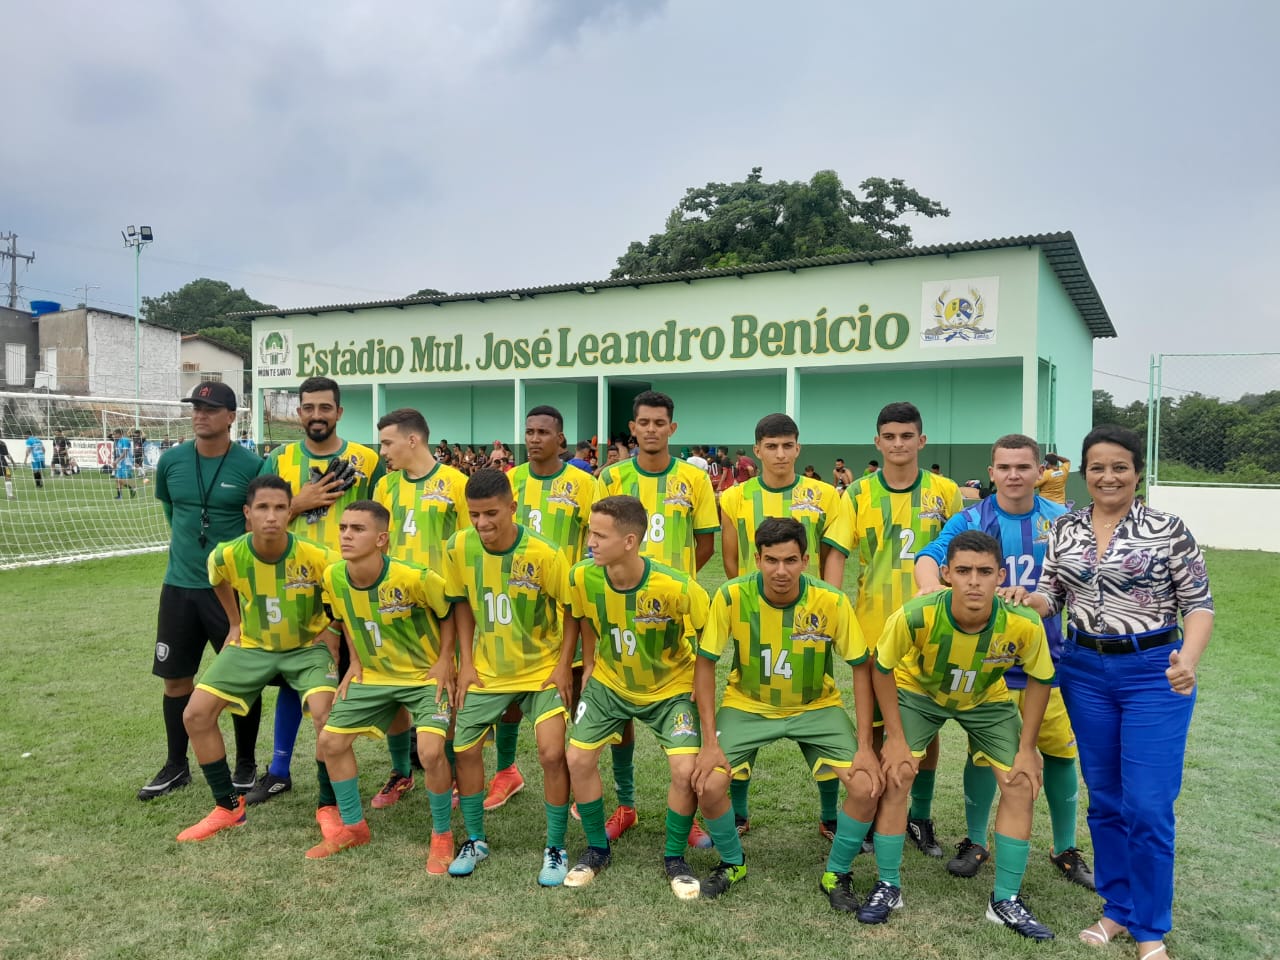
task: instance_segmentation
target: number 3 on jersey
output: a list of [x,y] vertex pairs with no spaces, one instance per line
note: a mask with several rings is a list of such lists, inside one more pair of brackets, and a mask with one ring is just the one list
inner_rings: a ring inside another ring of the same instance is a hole
[[528,524],[536,533],[542,533],[542,511],[538,509],[530,509],[528,516]]

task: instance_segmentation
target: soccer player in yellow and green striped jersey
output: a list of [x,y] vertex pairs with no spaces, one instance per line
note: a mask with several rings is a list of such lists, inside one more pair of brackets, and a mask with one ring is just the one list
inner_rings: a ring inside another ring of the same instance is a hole
[[[811,548],[808,572],[812,580],[822,579],[824,568],[830,564],[833,573],[828,582],[840,590],[843,576],[843,546],[836,538],[845,526],[837,522],[848,505],[832,486],[820,480],[796,475],[796,464],[801,451],[798,424],[787,414],[776,413],[765,416],[756,424],[754,452],[762,467],[759,474],[722,492],[720,499],[723,562],[728,580],[756,571],[755,532],[766,519],[790,517],[803,526]],[[820,799],[819,833],[827,840],[834,838],[839,802],[839,780],[832,778],[818,780]],[[742,834],[749,830],[748,776],[733,778],[729,787],[736,821]],[[840,553],[840,562],[832,565],[829,553]]]
[[[597,499],[617,495],[634,496],[642,502],[650,523],[641,546],[641,555],[695,576],[714,553],[714,535],[719,526],[715,495],[706,472],[670,455],[669,442],[677,427],[674,417],[674,403],[668,395],[646,390],[635,397],[629,428],[638,445],[635,457],[606,467],[597,478]],[[634,780],[634,724],[624,727],[622,741],[611,750],[618,805],[610,822],[610,840],[615,840],[636,822]],[[705,849],[711,841],[695,822],[690,842]]]
[[[558,546],[570,567],[585,556],[588,524],[595,495],[595,477],[560,459],[560,451],[566,446],[562,414],[554,406],[540,405],[530,410],[526,417],[524,438],[528,460],[507,473],[515,497],[517,522],[542,535]],[[499,808],[524,787],[524,779],[516,764],[520,718],[517,707],[499,722],[495,736],[496,770],[486,789],[485,809],[491,811]],[[575,650],[575,694],[579,688],[581,653]]]
[[[327,377],[312,377],[300,384],[298,414],[306,435],[304,440],[287,443],[273,450],[260,467],[260,475],[274,474],[286,480],[293,494],[290,509],[290,529],[294,534],[324,545],[336,554],[339,548],[338,518],[345,505],[368,497],[384,471],[375,450],[341,438],[336,431],[343,412],[340,387]],[[247,795],[249,805],[265,802],[291,788],[290,764],[302,715],[301,706],[291,688],[281,686],[277,700],[273,734],[273,756],[267,772]],[[344,480],[330,469],[340,465],[348,477]],[[340,652],[340,667],[345,667],[345,646]]]
[[[885,719],[885,768],[906,773],[889,780],[876,821],[875,850],[879,880],[859,912],[861,922],[882,924],[902,902],[900,867],[907,823],[905,803],[911,780],[910,757],[921,757],[947,720],[956,720],[967,734],[974,763],[993,765],[1001,795],[995,825],[996,885],[985,916],[1034,941],[1052,939],[1053,934],[1032,915],[1018,895],[1028,859],[1034,800],[1042,782],[1037,742],[1055,671],[1043,623],[1034,609],[1009,606],[995,596],[1006,572],[1002,544],[984,532],[969,530],[957,534],[948,545],[944,575],[952,588],[911,599],[889,618],[876,649],[877,692]],[[1021,714],[1003,679],[1004,671],[1019,664],[1029,678]],[[896,690],[886,689],[889,675],[895,677]]]
[[697,632],[706,624],[708,594],[690,575],[641,556],[639,547],[649,523],[643,505],[635,497],[615,496],[596,501],[591,514],[589,541],[591,557],[570,570],[570,610],[584,628],[583,657],[586,680],[575,716],[567,761],[588,847],[565,881],[568,886],[586,886],[609,863],[610,853],[598,766],[601,747],[619,741],[624,724],[639,719],[652,729],[667,756],[671,775],[666,816],[665,872],[678,898],[696,897],[699,887],[684,856],[697,805],[690,779],[700,740],[691,697]]
[[[846,555],[858,555],[859,569],[855,613],[868,643],[874,647],[888,617],[916,592],[914,580],[915,556],[939,533],[949,518],[964,509],[957,485],[952,480],[920,468],[919,456],[926,443],[920,412],[912,403],[896,402],[883,407],[877,418],[875,445],[885,460],[882,469],[859,478],[842,494],[847,504],[838,538],[844,544]],[[942,857],[942,850],[935,839],[931,809],[939,746],[934,743],[922,763],[913,790],[909,830],[916,846],[929,856]],[[833,564],[843,577],[842,556],[832,555]]]
[[469,525],[464,493],[466,476],[456,468],[438,461],[430,449],[428,424],[420,412],[411,408],[400,408],[383,416],[378,422],[380,448],[389,472],[376,485],[372,497],[390,512],[389,552],[395,558],[424,565],[439,572],[443,571],[445,549],[453,533]]
[[[445,548],[453,532],[468,525],[464,494],[465,476],[453,467],[436,460],[429,442],[429,427],[422,413],[412,408],[398,408],[378,420],[380,449],[389,472],[379,480],[371,497],[390,513],[387,551],[393,558],[426,566],[443,576]],[[373,807],[380,809],[392,806],[414,786],[412,764],[412,722],[409,710],[401,708],[386,735],[393,770],[373,800]],[[446,755],[452,759],[452,741],[446,740]]]
[[[331,621],[324,608],[321,583],[323,569],[334,557],[323,547],[288,533],[290,490],[286,481],[276,476],[259,476],[249,483],[244,513],[250,532],[214,548],[207,561],[209,581],[231,624],[224,646],[200,680],[183,714],[191,744],[215,799],[215,808],[206,818],[179,834],[178,841],[198,841],[245,822],[245,797],[235,795],[218,720],[223,708],[245,715],[269,681],[279,675],[303,697],[319,732],[327,717],[337,688],[335,636],[327,628]],[[325,765],[317,753],[320,799],[317,819],[323,821],[323,811],[335,804]]]
[[[803,572],[809,563],[807,534],[802,524],[792,518],[767,518],[755,531],[757,571],[726,582],[716,593],[701,641],[695,675],[695,698],[701,716],[704,742],[695,766],[694,785],[698,789],[703,815],[723,862],[703,885],[703,896],[714,897],[725,891],[746,874],[741,846],[727,791],[731,778],[749,775],[759,748],[781,739],[791,739],[800,747],[814,779],[844,781],[849,795],[835,825],[832,848],[822,885],[834,908],[848,910],[854,901],[849,878],[852,861],[874,815],[880,775],[871,740],[872,696],[869,654],[845,594]],[[833,675],[837,658],[853,667],[857,735],[844,707]],[[716,664],[732,641],[733,661],[720,711],[715,710]]]
[[382,505],[366,499],[347,506],[340,520],[343,560],[327,568],[324,577],[325,598],[350,647],[352,661],[319,742],[332,776],[342,824],[308,855],[320,859],[369,840],[360,797],[353,744],[358,735],[383,737],[399,710],[409,708],[419,733],[418,746],[428,793],[433,826],[427,872],[443,876],[453,855],[451,819],[451,773],[444,749],[454,678],[454,633],[443,577],[427,568],[385,556],[390,516]]
[[569,780],[563,752],[574,643],[565,641],[565,607],[568,597],[568,575],[563,555],[553,543],[515,521],[515,503],[506,473],[482,468],[468,479],[465,491],[472,528],[458,531],[448,545],[445,569],[448,596],[454,605],[460,656],[456,700],[456,774],[467,838],[449,869],[450,876],[469,876],[489,852],[484,826],[484,764],[482,746],[488,732],[511,705],[516,703],[533,723],[544,780],[547,832],[540,885],[560,886],[566,871],[564,843],[569,807]]

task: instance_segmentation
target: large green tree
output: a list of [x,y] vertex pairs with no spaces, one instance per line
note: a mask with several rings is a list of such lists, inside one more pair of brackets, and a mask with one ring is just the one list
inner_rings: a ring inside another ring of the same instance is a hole
[[144,316],[147,321],[167,326],[185,333],[195,333],[217,328],[228,328],[246,337],[250,335],[250,321],[226,316],[237,312],[270,309],[274,306],[255,300],[243,289],[233,288],[224,281],[201,278],[188,283],[178,290],[166,293],[156,298],[143,298]]
[[926,217],[949,216],[949,210],[897,179],[868,178],[858,185],[861,197],[845,187],[836,171],[820,170],[808,181],[764,181],[761,167],[755,167],[744,181],[711,184],[690,189],[668,217],[663,233],[652,235],[646,243],[632,242],[610,275],[621,278],[895,248],[911,244],[911,228],[901,219],[909,213]]

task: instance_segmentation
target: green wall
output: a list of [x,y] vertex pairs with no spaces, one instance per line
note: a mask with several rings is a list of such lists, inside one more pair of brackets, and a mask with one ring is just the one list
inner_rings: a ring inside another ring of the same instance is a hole
[[373,409],[373,388],[368,386],[341,387],[341,402],[343,409],[343,414],[338,430],[339,436],[370,446],[376,450],[378,446]]

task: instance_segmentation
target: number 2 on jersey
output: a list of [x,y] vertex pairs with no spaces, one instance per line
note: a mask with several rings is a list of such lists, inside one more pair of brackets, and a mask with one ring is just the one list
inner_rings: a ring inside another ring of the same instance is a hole
[[1033,589],[1036,585],[1033,573],[1035,565],[1034,557],[1026,555],[1016,556],[1011,555],[1006,557],[1006,564],[1008,579],[1003,586],[1021,586]]

